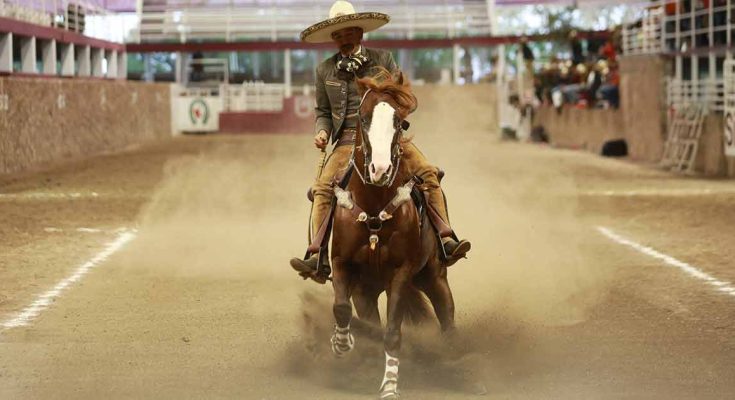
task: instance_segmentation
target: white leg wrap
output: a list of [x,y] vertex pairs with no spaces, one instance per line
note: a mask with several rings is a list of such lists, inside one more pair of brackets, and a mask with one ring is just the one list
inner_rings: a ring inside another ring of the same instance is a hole
[[337,357],[340,357],[349,352],[354,348],[354,338],[350,332],[349,324],[346,328],[341,328],[335,325],[334,333],[331,339],[332,350]]
[[396,398],[398,395],[398,379],[399,359],[391,356],[386,352],[386,360],[384,377],[381,386],[380,393],[381,399],[386,398]]

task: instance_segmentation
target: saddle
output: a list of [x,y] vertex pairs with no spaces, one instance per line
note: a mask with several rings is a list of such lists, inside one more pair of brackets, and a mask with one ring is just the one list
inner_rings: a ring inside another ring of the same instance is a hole
[[[427,189],[422,179],[414,175],[404,187],[410,186],[410,198],[419,215],[420,229],[426,229],[424,222],[427,216],[435,234],[441,259],[448,266],[453,265],[457,260],[447,255],[442,244],[442,237],[451,235],[455,240],[459,240],[452,230],[441,218],[438,213],[428,202],[424,193]],[[333,215],[338,202],[338,196],[335,195],[326,217],[327,223],[322,225],[314,237],[304,256],[305,260],[318,252],[319,256],[317,275],[328,276],[332,273],[327,261],[328,247],[333,221]],[[338,176],[332,181],[336,191],[345,190],[355,167],[351,163],[342,176]],[[363,219],[369,230],[377,232],[381,223],[378,216]],[[443,170],[438,169],[437,175],[440,183],[445,174]],[[313,203],[313,192],[309,189],[306,197]],[[445,207],[447,207],[446,196],[444,196]],[[371,236],[371,246],[373,241]]]

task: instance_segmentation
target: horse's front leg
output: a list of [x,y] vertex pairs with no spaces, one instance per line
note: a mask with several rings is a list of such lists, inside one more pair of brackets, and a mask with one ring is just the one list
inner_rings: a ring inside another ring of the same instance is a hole
[[401,343],[401,328],[403,317],[403,303],[402,298],[406,293],[407,286],[409,283],[411,269],[409,265],[405,264],[397,269],[389,288],[388,292],[387,317],[386,329],[384,339],[385,355],[386,355],[384,375],[380,390],[380,400],[398,399],[398,381],[399,355]]
[[350,332],[350,323],[352,316],[352,306],[350,300],[350,275],[343,260],[336,256],[332,261],[332,272],[334,295],[334,299],[333,312],[335,317],[336,323],[334,332],[331,338],[331,344],[332,350],[337,357],[340,357],[351,351],[354,347],[354,338]]

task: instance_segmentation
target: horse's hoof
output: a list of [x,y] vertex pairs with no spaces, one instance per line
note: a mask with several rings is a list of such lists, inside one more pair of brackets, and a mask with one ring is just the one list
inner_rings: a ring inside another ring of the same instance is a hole
[[353,335],[349,332],[346,336],[338,335],[336,332],[331,338],[331,347],[333,352],[337,357],[341,357],[350,352],[354,347],[354,339]]
[[388,400],[399,399],[400,397],[399,390],[398,392],[397,381],[391,380],[384,383],[380,391],[379,400]]

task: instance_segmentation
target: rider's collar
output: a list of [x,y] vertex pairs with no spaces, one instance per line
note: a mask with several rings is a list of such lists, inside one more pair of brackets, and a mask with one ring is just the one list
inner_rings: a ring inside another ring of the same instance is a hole
[[362,50],[363,50],[361,43],[360,45],[359,43],[357,51],[355,51],[346,56],[345,56],[340,52],[338,52],[339,57],[341,58],[353,56],[362,54]]

